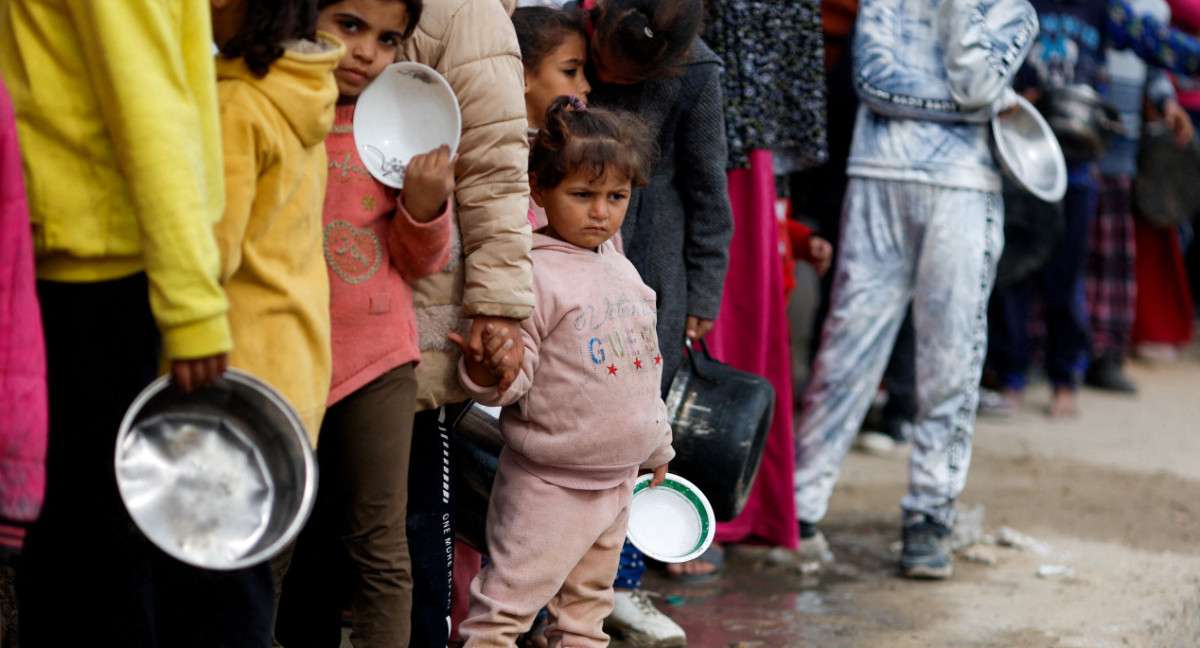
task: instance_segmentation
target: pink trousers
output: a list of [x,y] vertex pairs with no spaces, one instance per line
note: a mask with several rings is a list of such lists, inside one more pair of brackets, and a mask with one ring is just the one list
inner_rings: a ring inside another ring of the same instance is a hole
[[542,606],[547,606],[550,624],[546,633],[551,648],[605,648],[610,640],[601,627],[613,604],[613,585],[626,532],[635,471],[616,487],[598,490],[571,489],[552,484],[519,467],[512,459],[512,451],[506,448],[501,455],[487,515],[487,541],[491,553],[489,562],[471,584],[470,614],[459,629],[467,648],[511,648],[519,635],[528,629]]

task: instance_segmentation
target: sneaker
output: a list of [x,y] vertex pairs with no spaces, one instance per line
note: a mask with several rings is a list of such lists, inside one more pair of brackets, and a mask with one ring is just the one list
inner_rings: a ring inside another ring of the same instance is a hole
[[801,521],[799,522],[800,536],[799,546],[796,552],[797,559],[802,563],[813,562],[826,564],[836,562],[823,533],[814,524]]
[[946,548],[945,543],[951,532],[949,528],[922,515],[904,524],[903,533],[903,546],[899,562],[899,569],[902,576],[915,579],[946,579],[952,576],[953,568],[950,555]]
[[852,447],[856,450],[865,454],[876,456],[887,456],[891,455],[898,445],[892,436],[882,432],[871,430],[867,430],[859,433],[856,437]]
[[1137,389],[1135,385],[1124,372],[1122,359],[1120,355],[1112,354],[1107,354],[1092,360],[1085,374],[1084,382],[1089,386],[1104,390],[1122,393],[1136,393]]
[[977,411],[980,416],[1000,418],[1008,418],[1012,416],[1014,412],[1014,408],[1012,402],[1002,393],[998,391],[986,388],[981,388],[979,398],[978,407]]
[[613,610],[604,622],[604,631],[621,639],[627,644],[636,648],[686,648],[686,635],[683,629],[670,618],[655,608],[644,593],[639,590],[615,590]]

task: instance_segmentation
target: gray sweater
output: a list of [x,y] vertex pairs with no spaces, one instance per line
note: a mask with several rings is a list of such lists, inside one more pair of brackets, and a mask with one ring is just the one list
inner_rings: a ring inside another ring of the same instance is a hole
[[597,84],[588,99],[593,105],[626,110],[641,115],[657,138],[660,158],[648,186],[633,192],[622,231],[624,251],[645,282],[657,293],[659,341],[663,357],[663,388],[668,387],[682,361],[686,316],[715,319],[718,313],[733,227],[725,170],[728,156],[725,135],[720,59],[699,39],[695,40],[684,76],[629,85]]

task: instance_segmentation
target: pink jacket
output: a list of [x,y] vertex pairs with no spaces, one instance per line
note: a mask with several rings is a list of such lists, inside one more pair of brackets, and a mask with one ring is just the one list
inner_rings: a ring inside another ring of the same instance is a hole
[[458,377],[469,394],[484,405],[505,405],[500,421],[503,436],[522,467],[552,483],[569,488],[598,489],[614,487],[640,468],[655,468],[667,463],[674,455],[665,405],[660,396],[661,361],[656,333],[656,297],[626,258],[608,241],[597,250],[581,248],[545,235],[534,235],[532,250],[535,304],[532,316],[520,323],[526,348],[522,369],[515,383],[501,397],[495,387],[484,388],[471,381],[461,360]]
[[0,242],[0,550],[19,551],[23,543],[26,525],[38,518],[44,494],[48,416],[45,351],[35,280],[32,237],[13,111],[7,91],[0,85]]
[[396,191],[376,181],[366,169],[357,152],[351,128],[355,105],[337,106],[334,130],[326,139],[328,178],[323,216],[325,256],[329,272],[333,368],[329,402],[330,406],[388,371],[421,358],[411,282],[431,274],[445,266],[451,255],[451,208],[428,223],[417,222],[402,208]]

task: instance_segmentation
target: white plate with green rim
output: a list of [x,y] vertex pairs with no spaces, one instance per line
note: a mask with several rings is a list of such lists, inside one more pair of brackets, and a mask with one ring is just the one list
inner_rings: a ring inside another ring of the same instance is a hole
[[697,558],[711,545],[715,534],[715,520],[712,508],[706,496],[691,482],[679,476],[668,473],[663,484],[654,488],[649,487],[653,474],[642,475],[635,482],[627,533],[629,541],[650,558],[669,563],[681,563]]

